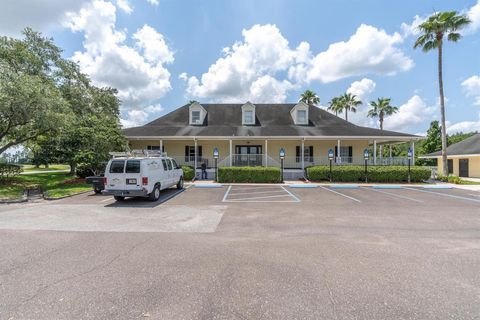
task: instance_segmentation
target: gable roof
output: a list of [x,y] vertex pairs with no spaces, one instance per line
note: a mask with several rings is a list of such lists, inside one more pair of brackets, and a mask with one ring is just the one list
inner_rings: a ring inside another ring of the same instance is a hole
[[239,136],[244,137],[248,136],[255,137],[280,136],[284,137],[295,136],[317,136],[334,137],[338,136],[359,137],[387,137],[419,138],[418,136],[402,133],[357,126],[334,115],[320,108],[309,105],[309,125],[295,125],[289,111],[297,104],[289,103],[287,104],[255,104],[256,110],[255,114],[256,118],[255,125],[242,125],[242,104],[201,104],[207,112],[203,125],[189,125],[189,104],[185,105],[153,121],[142,126],[124,129],[125,135],[130,138],[139,137],[179,137],[183,136],[188,137],[214,136],[225,137]]
[[[480,155],[480,133],[478,133],[466,139],[447,147],[447,156],[462,155]],[[441,156],[441,151],[430,153],[422,157],[434,157]]]

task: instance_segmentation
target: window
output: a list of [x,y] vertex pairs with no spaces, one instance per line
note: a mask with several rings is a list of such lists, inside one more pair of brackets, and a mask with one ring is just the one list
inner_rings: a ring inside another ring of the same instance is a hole
[[[304,162],[314,162],[313,155],[313,146],[305,146],[304,149]],[[301,162],[301,146],[297,146],[296,149],[296,163]]]
[[148,145],[147,148],[147,150],[160,150],[160,146],[154,146]]
[[174,159],[171,159],[174,169],[179,169],[180,168]]
[[244,111],[244,124],[254,124],[254,120],[253,111],[249,110],[245,110],[247,111]]
[[125,172],[128,173],[140,173],[140,160],[128,160],[126,164]]
[[191,118],[192,124],[200,124],[200,111],[191,111]]
[[109,172],[112,173],[123,173],[124,171],[125,160],[115,160],[111,162],[110,168]]
[[297,123],[302,124],[306,124],[307,122],[307,111],[305,110],[297,110]]
[[448,174],[453,174],[453,159],[447,159]]
[[[194,162],[195,160],[195,146],[185,146],[185,162]],[[202,146],[197,146],[198,152],[198,156],[197,161],[201,161],[200,160],[202,156]]]
[[163,165],[164,171],[167,171],[167,164],[165,159],[162,159],[162,163]]
[[341,146],[340,149],[340,155],[338,155],[338,146],[335,146],[335,156],[341,158],[341,162],[344,163],[353,163],[353,150],[352,146]]
[[166,160],[168,168],[168,170],[172,170],[173,169],[172,164],[170,160]]

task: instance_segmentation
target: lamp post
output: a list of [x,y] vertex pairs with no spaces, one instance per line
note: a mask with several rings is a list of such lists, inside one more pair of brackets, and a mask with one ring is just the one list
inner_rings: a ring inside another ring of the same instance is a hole
[[285,182],[284,181],[283,175],[284,167],[285,151],[284,147],[283,149],[282,147],[279,152],[279,156],[281,161],[281,183]]
[[369,156],[369,150],[366,148],[364,151],[365,168],[365,183],[368,183],[368,171],[367,171]]
[[330,182],[333,182],[332,165],[332,162],[334,158],[334,153],[333,149],[329,149],[328,152],[328,156],[330,167]]
[[214,169],[215,171],[214,180],[216,181],[218,180],[217,163],[219,156],[219,151],[217,147],[216,146],[213,150],[213,155],[215,167]]
[[412,148],[409,148],[408,151],[408,183],[411,183],[411,162],[413,155],[413,153]]

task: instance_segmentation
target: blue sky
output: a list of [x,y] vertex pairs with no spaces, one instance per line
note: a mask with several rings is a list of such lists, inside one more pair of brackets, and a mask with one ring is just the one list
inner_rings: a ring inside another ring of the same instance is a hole
[[118,87],[123,101],[122,116],[124,126],[141,125],[194,99],[203,102],[295,102],[304,89],[311,89],[319,95],[324,107],[332,97],[347,91],[355,93],[365,102],[357,114],[348,118],[361,125],[376,126],[375,121],[365,118],[369,101],[378,97],[391,97],[393,104],[400,107],[400,113],[386,120],[386,128],[413,133],[425,133],[430,121],[439,118],[436,52],[425,53],[411,49],[417,35],[415,25],[434,11],[455,10],[467,14],[473,22],[459,43],[445,45],[444,77],[447,102],[447,116],[450,132],[480,130],[480,0],[439,1],[286,1],[244,1],[104,0],[51,0],[37,1],[17,0],[0,3],[0,34],[17,36],[23,27],[30,26],[52,37],[65,50],[64,56],[80,62],[83,71],[89,74],[96,84]]

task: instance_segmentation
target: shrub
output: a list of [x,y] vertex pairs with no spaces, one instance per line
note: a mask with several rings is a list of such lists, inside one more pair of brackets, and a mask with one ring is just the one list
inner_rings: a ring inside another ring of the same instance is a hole
[[281,172],[279,168],[271,167],[219,167],[218,170],[218,181],[225,183],[277,183],[281,182]]
[[438,175],[436,179],[442,182],[446,182],[456,184],[460,184],[462,183],[462,179],[460,177],[453,175],[444,176],[442,175]]
[[181,166],[181,167],[183,171],[184,176],[184,180],[189,181],[193,179],[194,177],[194,171],[193,167],[189,166]]
[[[408,182],[408,166],[368,166],[368,182]],[[364,181],[365,177],[365,170],[364,166],[334,166],[332,169],[333,181],[338,182],[357,182]],[[306,169],[308,178],[313,181],[329,180],[330,172],[329,166],[314,166]],[[427,168],[415,166],[411,168],[411,182],[419,182],[430,179],[431,171]]]
[[0,163],[0,180],[7,180],[18,175],[22,172],[22,167],[18,165],[5,163]]

